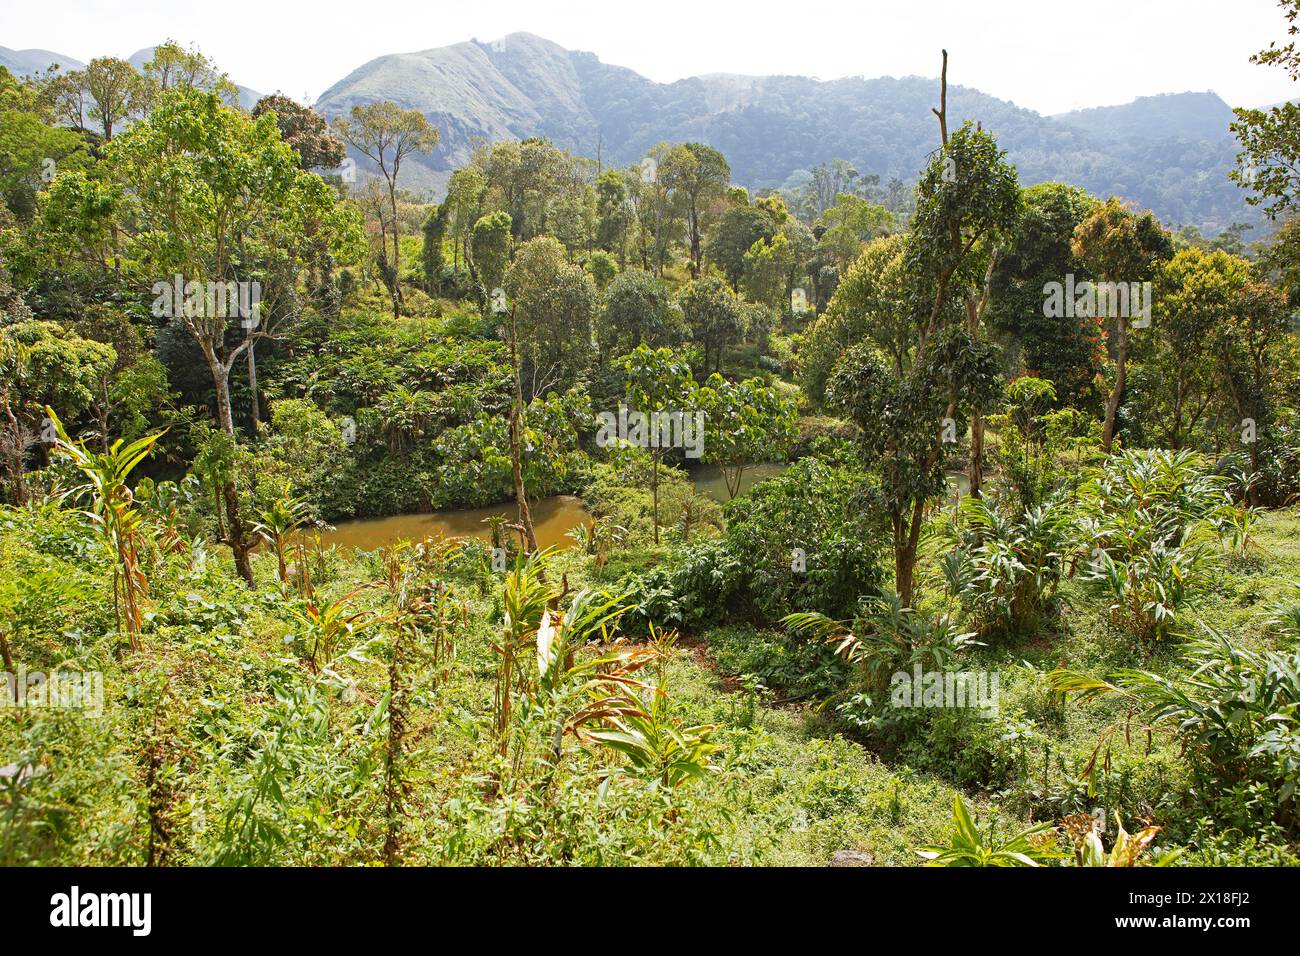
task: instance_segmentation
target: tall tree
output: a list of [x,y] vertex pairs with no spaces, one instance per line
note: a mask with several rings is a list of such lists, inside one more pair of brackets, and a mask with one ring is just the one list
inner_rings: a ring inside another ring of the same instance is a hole
[[[266,261],[272,250],[291,265],[300,262],[315,241],[327,236],[340,258],[354,259],[361,230],[324,181],[300,168],[297,155],[281,141],[273,114],[253,121],[247,114],[224,105],[216,93],[178,88],[160,95],[149,114],[111,142],[105,158],[107,174],[125,194],[120,224],[129,235],[128,251],[154,289],[156,307],[183,326],[202,352],[216,394],[216,419],[225,435],[235,439],[229,380],[233,364],[257,341],[272,333],[272,323],[293,317],[262,315],[253,301],[250,263]],[[232,468],[222,487],[228,539],[241,576],[252,584],[248,554],[253,542],[241,518],[237,485]],[[78,175],[57,178],[50,191],[79,195]],[[227,283],[247,283],[239,311],[232,307]],[[227,334],[236,318],[248,332],[238,345],[228,346]],[[227,290],[225,308],[206,293],[210,288]],[[176,274],[183,278],[182,299],[178,301],[172,288]],[[174,183],[187,182],[191,188],[176,190]],[[86,228],[93,234],[98,228],[92,220]]]
[[344,160],[345,152],[343,144],[331,134],[324,118],[309,107],[300,104],[279,93],[263,97],[255,104],[252,114],[255,119],[268,112],[273,112],[283,141],[289,144],[298,154],[301,167],[307,170],[321,168],[331,169],[339,166]]
[[[917,553],[928,504],[945,486],[945,461],[956,440],[962,418],[989,405],[998,391],[999,356],[988,340],[972,334],[967,307],[970,297],[986,284],[992,240],[1012,230],[1019,215],[1020,197],[1016,175],[992,137],[969,122],[949,136],[947,129],[945,84],[938,113],[944,146],[933,155],[920,180],[912,231],[898,251],[898,266],[887,270],[897,287],[859,302],[832,303],[830,309],[870,310],[851,319],[866,335],[865,341],[850,348],[834,367],[827,392],[832,404],[844,410],[861,429],[865,455],[880,471],[880,495],[890,519],[897,591],[905,606],[913,604]],[[835,298],[853,292],[842,286]]]
[[[1153,279],[1158,263],[1172,255],[1172,240],[1149,212],[1139,215],[1129,210],[1118,198],[1112,197],[1076,228],[1071,249],[1097,277],[1108,283],[1142,283]],[[1110,454],[1115,432],[1116,417],[1126,386],[1130,322],[1114,296],[1107,296],[1110,313],[1114,311],[1111,347],[1115,362],[1115,375],[1106,406],[1103,428],[1103,449]]]
[[397,208],[397,186],[402,162],[408,155],[431,152],[439,143],[439,133],[418,110],[404,109],[390,100],[352,107],[350,117],[335,118],[334,127],[340,137],[377,165],[387,185],[393,229],[392,288],[392,302],[394,319],[400,316],[401,297],[400,286],[400,231]]
[[665,158],[660,174],[667,187],[680,197],[685,210],[692,277],[699,278],[702,261],[701,239],[712,204],[723,197],[731,175],[730,168],[721,152],[711,147],[698,143],[687,143],[673,147]]

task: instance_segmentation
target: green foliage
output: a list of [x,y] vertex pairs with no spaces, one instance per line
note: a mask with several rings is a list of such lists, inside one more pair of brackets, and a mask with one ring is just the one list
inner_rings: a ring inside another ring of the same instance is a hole
[[1215,535],[1208,519],[1222,500],[1223,482],[1205,471],[1203,459],[1193,453],[1125,450],[1108,460],[1099,476],[1082,489],[1086,506],[1084,521],[1085,545],[1090,550],[1085,578],[1101,583],[1111,598],[1110,614],[1114,623],[1140,640],[1160,639],[1172,632],[1178,613],[1206,573],[1211,556],[1206,546]]
[[952,866],[1037,867],[1059,855],[1053,849],[1054,833],[1050,840],[1043,840],[1053,829],[1050,824],[1041,823],[1008,837],[1001,836],[997,831],[996,823],[990,823],[983,833],[970,814],[961,796],[953,798],[953,832],[949,844],[924,847],[916,852],[931,866]]

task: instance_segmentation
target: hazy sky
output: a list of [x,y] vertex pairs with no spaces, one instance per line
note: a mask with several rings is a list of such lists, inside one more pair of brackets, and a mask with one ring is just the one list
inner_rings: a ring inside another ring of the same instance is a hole
[[1139,95],[1211,89],[1233,105],[1260,105],[1296,96],[1296,88],[1279,69],[1250,65],[1248,55],[1285,36],[1285,21],[1275,0],[843,0],[794,0],[790,2],[710,0],[417,0],[318,0],[314,2],[223,0],[0,0],[0,45],[18,49],[44,48],[85,60],[100,54],[127,56],[166,37],[198,45],[238,82],[260,91],[315,98],[334,82],[373,57],[528,31],[664,82],[708,72],[803,74],[827,79],[849,75],[937,75],[940,47],[950,50],[950,80],[1045,113],[1126,102]]

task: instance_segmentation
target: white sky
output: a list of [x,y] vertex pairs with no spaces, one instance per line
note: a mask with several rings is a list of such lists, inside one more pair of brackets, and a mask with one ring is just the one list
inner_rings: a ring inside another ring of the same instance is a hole
[[475,38],[485,42],[514,31],[529,31],[664,82],[708,72],[803,74],[828,79],[849,75],[937,76],[940,47],[950,50],[950,80],[1045,113],[1128,102],[1138,95],[1213,89],[1231,105],[1255,106],[1295,97],[1298,91],[1280,69],[1250,65],[1248,55],[1285,36],[1285,20],[1275,0],[792,0],[418,0],[317,0],[313,2],[263,0],[0,0],[0,45],[16,49],[43,48],[85,60],[100,54],[124,56],[167,37],[198,45],[238,82],[257,90],[313,98],[359,65],[382,54],[426,49]]

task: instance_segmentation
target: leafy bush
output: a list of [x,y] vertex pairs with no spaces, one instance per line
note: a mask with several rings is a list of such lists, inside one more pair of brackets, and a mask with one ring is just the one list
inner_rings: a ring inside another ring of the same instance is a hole
[[1084,528],[1091,552],[1084,577],[1102,584],[1111,597],[1110,614],[1113,623],[1140,639],[1161,638],[1170,632],[1179,609],[1185,604],[1194,585],[1206,574],[1211,558],[1207,546],[1215,535],[1210,521],[1223,501],[1224,481],[1206,471],[1203,457],[1188,451],[1124,450],[1107,461],[1100,475],[1083,489],[1085,517]]
[[698,627],[725,622],[770,623],[795,610],[818,610],[834,616],[852,615],[860,597],[879,595],[883,578],[880,556],[882,536],[866,502],[867,489],[859,475],[848,469],[832,467],[817,459],[801,459],[780,476],[762,482],[726,506],[727,528],[723,537],[689,545],[669,565],[626,582],[637,610],[633,615],[664,625]]
[[962,504],[956,531],[959,546],[945,557],[942,567],[949,590],[961,603],[963,612],[982,637],[1004,634],[1030,635],[1056,610],[1057,591],[1078,533],[1078,523],[1068,503],[1057,499],[1019,514],[1010,513],[1006,505],[984,498],[966,498]]

